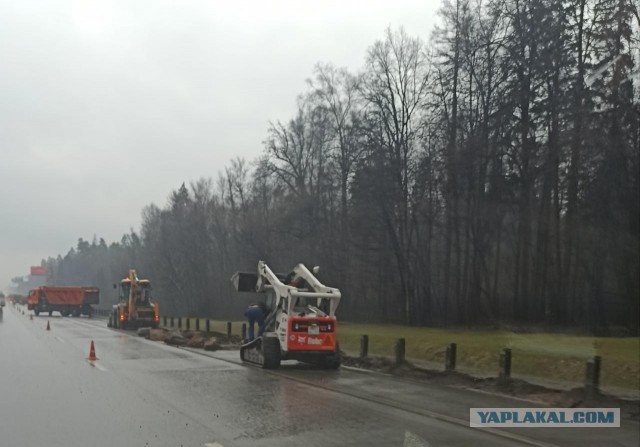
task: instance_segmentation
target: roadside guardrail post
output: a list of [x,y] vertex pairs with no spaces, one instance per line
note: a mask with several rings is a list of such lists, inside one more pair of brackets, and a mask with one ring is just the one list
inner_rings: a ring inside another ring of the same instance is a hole
[[163,316],[163,326],[166,327],[167,327],[167,316]]
[[245,323],[243,323],[241,327],[241,334],[242,340],[245,340],[247,335],[247,324]]
[[511,369],[512,353],[510,348],[502,348],[500,355],[500,359],[499,363],[500,367],[499,377],[500,381],[505,382],[509,381],[511,377]]
[[227,337],[229,338],[231,337],[232,329],[232,324],[231,322],[227,322],[226,329],[227,327]]
[[182,329],[182,318],[180,317],[178,317],[178,328],[181,329]]
[[174,316],[170,317],[170,326],[173,328],[175,326],[174,321],[174,317],[172,317]]
[[210,330],[210,320],[208,319],[206,319],[205,324],[205,329],[207,333],[208,333],[212,332]]
[[360,359],[364,359],[368,357],[368,350],[369,340],[368,335],[361,335],[360,340]]
[[451,343],[446,347],[445,370],[449,372],[455,371],[456,367],[457,353],[457,343]]
[[195,329],[196,331],[200,331],[200,320],[201,319],[197,318],[195,320]]
[[599,393],[600,372],[601,366],[601,356],[594,356],[587,361],[586,366],[585,398],[588,400],[595,398]]
[[399,365],[405,362],[405,359],[406,343],[404,338],[401,338],[397,339],[394,346],[395,360],[396,365]]
[[186,319],[186,329],[187,331],[190,330],[190,320],[191,320],[188,316]]

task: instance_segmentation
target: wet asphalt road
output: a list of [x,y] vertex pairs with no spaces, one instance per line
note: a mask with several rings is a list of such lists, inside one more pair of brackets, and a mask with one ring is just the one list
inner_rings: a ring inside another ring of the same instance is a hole
[[[468,427],[468,407],[528,407],[532,404],[468,391],[404,382],[389,377],[343,369],[339,371],[320,371],[294,364],[286,365],[276,373],[240,365],[237,352],[204,353],[170,347],[107,328],[104,320],[35,316],[33,322],[18,309],[6,308],[0,333],[0,446],[142,446],[426,446],[440,447],[447,446],[565,445],[569,446],[638,445],[638,423],[624,423],[622,429],[538,429],[503,431],[482,431]],[[87,360],[91,339],[95,342],[98,360],[92,364]],[[52,331],[44,330],[48,319]]]

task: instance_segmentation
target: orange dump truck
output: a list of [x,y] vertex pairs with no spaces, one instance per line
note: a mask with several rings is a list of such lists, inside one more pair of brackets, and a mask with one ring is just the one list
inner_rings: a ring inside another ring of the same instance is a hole
[[99,289],[94,287],[63,287],[43,286],[30,290],[27,300],[28,309],[31,310],[37,315],[41,312],[51,315],[54,311],[58,311],[63,316],[80,316],[81,314],[91,316],[93,312],[92,305],[99,305]]

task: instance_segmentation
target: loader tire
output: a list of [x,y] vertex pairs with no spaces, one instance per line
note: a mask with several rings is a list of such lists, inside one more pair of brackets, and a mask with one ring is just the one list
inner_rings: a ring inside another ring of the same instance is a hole
[[319,364],[321,368],[328,369],[334,369],[334,370],[339,368],[341,364],[341,355],[339,345],[340,344],[336,343],[336,351],[330,354],[324,356],[320,358]]
[[332,369],[334,370],[340,368],[341,361],[339,353],[333,353],[333,354],[322,357],[320,361],[320,366],[324,369]]
[[263,337],[262,341],[263,359],[264,357],[263,369],[279,369],[281,360],[280,345],[279,341],[277,337]]

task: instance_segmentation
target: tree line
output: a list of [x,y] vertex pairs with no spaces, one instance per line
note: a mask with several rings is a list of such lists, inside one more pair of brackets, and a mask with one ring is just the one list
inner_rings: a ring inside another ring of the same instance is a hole
[[153,281],[155,293],[167,313],[238,316],[245,302],[234,296],[229,279],[236,270],[253,271],[261,258],[283,273],[299,262],[321,266],[320,280],[343,291],[342,319],[450,326],[517,324],[579,327],[603,334],[615,327],[638,333],[640,311],[640,76],[640,18],[634,0],[445,0],[428,44],[402,30],[389,30],[366,51],[364,67],[356,74],[330,64],[318,64],[298,99],[296,113],[288,120],[269,123],[261,154],[256,160],[233,159],[215,179],[197,179],[171,192],[166,206],[147,205],[138,234],[132,230],[118,243],[80,241],[67,255],[45,261],[51,272],[50,282],[109,284],[135,266]]

